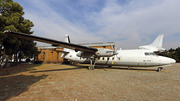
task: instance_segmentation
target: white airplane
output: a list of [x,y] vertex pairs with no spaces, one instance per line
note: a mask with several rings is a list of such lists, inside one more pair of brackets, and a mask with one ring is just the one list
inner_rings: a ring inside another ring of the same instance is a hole
[[[64,50],[60,52],[63,52],[62,57],[69,60],[81,63],[88,63],[91,65],[87,68],[90,70],[94,70],[95,64],[98,64],[112,66],[127,66],[128,68],[135,67],[145,67],[164,66],[171,65],[171,64],[176,62],[174,59],[162,56],[159,56],[154,53],[154,51],[163,51],[166,49],[162,48],[163,36],[164,35],[159,35],[154,41],[152,44],[143,46],[140,46],[139,49],[127,50],[112,50],[104,48],[92,48],[84,46],[74,44],[70,43],[70,40],[68,35],[65,36],[65,42],[45,38],[27,34],[9,31],[5,31],[4,34],[6,34],[9,36],[25,39],[29,40],[33,40],[48,43],[54,45],[52,46],[57,46],[64,47]],[[164,68],[162,67],[158,67],[157,71],[159,72],[160,71]]]

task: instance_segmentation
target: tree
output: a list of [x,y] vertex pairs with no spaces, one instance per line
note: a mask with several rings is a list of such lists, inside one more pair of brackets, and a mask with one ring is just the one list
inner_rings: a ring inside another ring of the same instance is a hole
[[[24,19],[23,14],[24,16],[23,8],[17,3],[12,0],[0,0],[0,43],[3,44],[4,48],[5,49],[0,51],[2,52],[3,50],[3,55],[6,54],[9,58],[7,59],[11,59],[14,54],[15,59],[14,60],[17,64],[18,60],[18,52],[20,55],[20,61],[22,57],[22,53],[24,56],[28,56],[33,54],[33,52],[37,52],[37,48],[35,48],[36,43],[32,42],[34,41],[29,41],[12,37],[8,37],[8,36],[3,34],[3,33],[5,30],[9,30],[17,32],[28,33],[26,34],[31,34],[34,32],[30,30],[34,25],[30,20],[26,19]],[[1,40],[2,39],[4,40]],[[34,51],[31,51],[32,50]],[[2,54],[1,55],[2,57]]]
[[176,48],[175,56],[176,55],[177,56],[177,60],[180,61],[180,47]]

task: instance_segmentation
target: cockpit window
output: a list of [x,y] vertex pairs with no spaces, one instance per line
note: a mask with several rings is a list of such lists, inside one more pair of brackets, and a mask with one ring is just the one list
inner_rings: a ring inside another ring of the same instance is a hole
[[148,55],[152,55],[156,56],[156,54],[152,52],[148,53],[149,52],[145,52],[146,57]]
[[150,55],[157,55],[154,53],[150,53]]
[[145,52],[145,55],[149,55],[149,53]]
[[157,56],[154,52],[153,54]]

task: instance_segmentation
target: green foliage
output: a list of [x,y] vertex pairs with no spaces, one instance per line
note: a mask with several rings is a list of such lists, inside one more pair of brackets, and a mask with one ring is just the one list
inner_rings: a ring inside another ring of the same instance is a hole
[[29,34],[33,34],[33,30],[32,32],[31,29],[34,25],[29,19],[24,19],[23,14],[24,16],[23,8],[17,3],[12,0],[0,0],[0,43],[3,44],[5,51],[6,55],[12,56],[12,54],[16,54],[19,53],[21,54],[20,57],[24,56],[29,57],[31,57],[35,52],[35,54],[38,53],[36,46],[36,45],[37,44],[32,41],[25,40],[12,37],[8,37],[8,36],[3,34],[4,31],[6,30],[10,30],[12,31],[25,33]]
[[166,52],[159,53],[159,55],[166,56],[174,59],[178,61],[180,61],[180,47],[179,47],[175,49],[170,48],[172,49],[170,49],[165,51]]

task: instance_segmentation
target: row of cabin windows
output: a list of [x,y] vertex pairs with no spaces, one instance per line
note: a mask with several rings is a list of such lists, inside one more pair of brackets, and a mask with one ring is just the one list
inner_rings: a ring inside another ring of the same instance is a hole
[[[100,58],[99,56],[98,60],[105,60],[106,57],[102,57]],[[114,57],[110,58],[112,57],[107,57],[107,60],[114,60]],[[89,60],[89,58],[81,58],[80,56],[80,59],[87,60]],[[118,57],[118,60],[120,60],[120,57]]]

